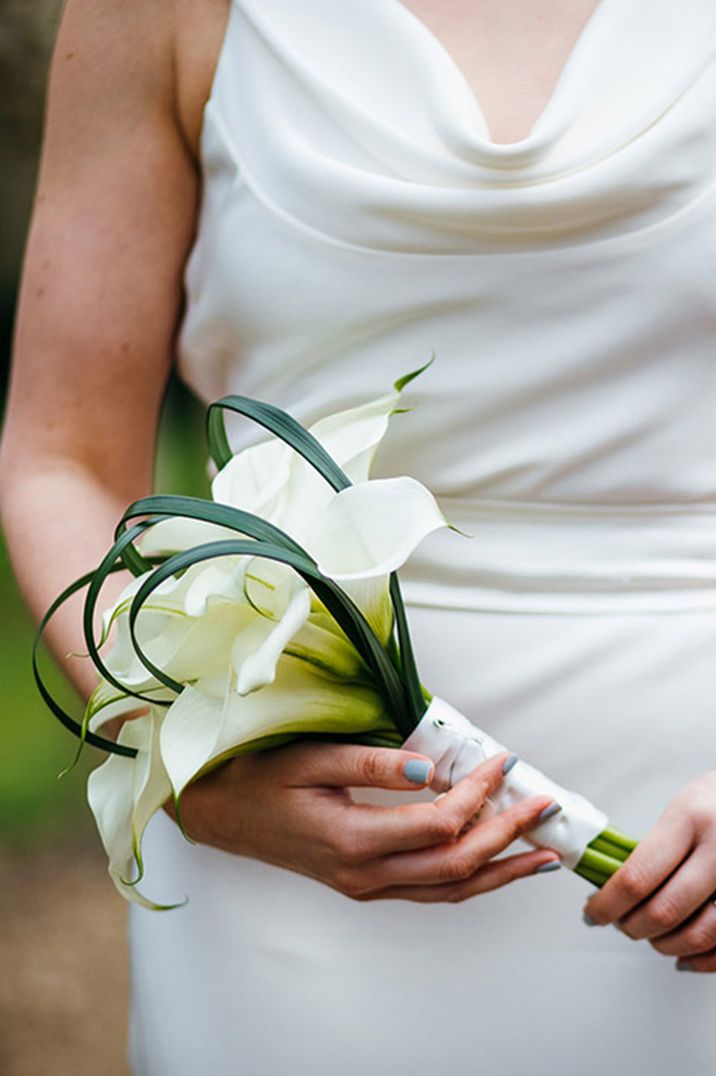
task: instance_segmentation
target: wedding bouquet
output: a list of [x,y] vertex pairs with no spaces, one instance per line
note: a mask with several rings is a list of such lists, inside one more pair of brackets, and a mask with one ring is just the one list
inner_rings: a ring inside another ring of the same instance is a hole
[[[304,734],[409,749],[428,755],[435,764],[434,789],[446,790],[482,761],[507,749],[420,683],[397,571],[428,534],[449,525],[429,490],[410,477],[369,479],[371,462],[405,387],[422,369],[399,380],[386,396],[320,420],[308,430],[275,406],[239,396],[227,396],[208,407],[208,446],[217,470],[210,499],[165,495],[149,496],[130,505],[117,526],[114,543],[97,569],[73,583],[55,600],[40,626],[32,659],[39,690],[54,714],[82,740],[109,752],[109,758],[89,776],[88,796],[109,861],[109,873],[121,894],[148,907],[159,908],[136,888],[143,875],[142,836],[150,818],[172,796],[181,821],[181,794],[192,781],[239,753],[276,747]],[[490,802],[498,811],[521,799],[541,794],[555,799],[563,809],[530,832],[530,842],[559,852],[563,863],[598,886],[628,857],[636,842],[608,826],[607,817],[583,797],[557,785],[520,759]],[[79,723],[57,703],[40,673],[37,647],[46,624],[65,600],[85,586],[84,629],[88,655],[101,677]],[[228,410],[264,426],[272,438],[233,455],[223,421]],[[93,629],[102,587],[110,574],[127,568],[133,577],[116,602],[103,613],[99,639]],[[116,742],[101,734],[108,722],[126,717]],[[111,653],[101,655],[113,633]]]

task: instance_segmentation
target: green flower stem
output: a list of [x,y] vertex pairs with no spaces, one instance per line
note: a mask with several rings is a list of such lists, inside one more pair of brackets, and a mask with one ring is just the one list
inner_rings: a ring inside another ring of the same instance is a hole
[[589,846],[585,851],[580,862],[589,868],[609,875],[615,872],[623,862],[601,852],[595,850]]
[[575,873],[589,881],[600,888],[623,864],[637,845],[637,841],[620,831],[611,827],[607,828],[590,842],[578,864],[574,869]]
[[582,865],[581,861],[574,870],[574,872],[596,886],[601,888],[607,879],[607,878],[604,874],[597,871],[590,870],[589,868]]
[[590,842],[589,848],[602,853],[622,862],[627,858],[627,854],[623,849],[606,838],[601,835]]
[[607,827],[600,836],[608,840],[612,843],[624,849],[629,852],[633,851],[637,847],[638,841],[619,830],[611,827]]

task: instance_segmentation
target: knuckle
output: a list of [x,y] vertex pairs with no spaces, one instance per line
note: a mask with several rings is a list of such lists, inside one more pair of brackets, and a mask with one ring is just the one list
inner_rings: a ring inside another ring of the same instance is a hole
[[463,828],[464,820],[456,812],[436,806],[434,815],[429,828],[430,832],[430,836],[439,841],[448,841],[457,838]]
[[708,952],[713,948],[715,939],[712,930],[709,930],[705,924],[695,924],[685,932],[684,939],[685,943],[688,948],[689,953],[703,953]]
[[334,887],[346,897],[356,900],[365,899],[368,889],[364,881],[359,874],[350,870],[343,870],[336,873],[333,880]]
[[665,931],[674,928],[681,920],[682,916],[681,911],[677,904],[672,900],[664,897],[657,903],[651,911],[649,917],[651,923],[658,931]]
[[496,782],[494,774],[487,772],[481,767],[472,772],[471,779],[472,783],[481,803],[484,803],[490,792],[494,789]]
[[380,749],[362,748],[356,758],[356,764],[360,777],[368,784],[380,779],[385,773],[384,757]]
[[535,827],[534,814],[534,809],[532,808],[528,811],[520,810],[513,813],[508,813],[504,816],[505,826],[505,837],[513,840]]
[[444,898],[445,902],[452,904],[458,904],[463,902],[467,899],[469,894],[467,889],[463,886],[451,886],[446,892]]
[[441,876],[441,881],[450,883],[464,881],[468,879],[474,872],[475,866],[470,856],[463,852],[459,854],[451,856],[445,861],[440,872]]
[[529,817],[520,812],[509,810],[496,816],[494,820],[495,828],[495,835],[497,839],[503,847],[508,845],[525,831],[529,826]]
[[619,872],[619,880],[621,891],[630,899],[638,900],[649,888],[646,878],[642,870],[638,866],[627,863]]
[[350,866],[360,865],[366,862],[370,857],[369,842],[363,832],[356,826],[345,823],[341,830],[336,836],[334,843],[334,852],[339,860],[344,864]]

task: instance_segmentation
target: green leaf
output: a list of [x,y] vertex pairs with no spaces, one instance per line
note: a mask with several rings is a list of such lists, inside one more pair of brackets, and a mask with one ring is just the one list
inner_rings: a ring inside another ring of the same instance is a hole
[[433,349],[430,359],[421,367],[403,376],[394,382],[394,387],[397,392],[402,392],[404,388],[431,366],[435,360],[436,355]]

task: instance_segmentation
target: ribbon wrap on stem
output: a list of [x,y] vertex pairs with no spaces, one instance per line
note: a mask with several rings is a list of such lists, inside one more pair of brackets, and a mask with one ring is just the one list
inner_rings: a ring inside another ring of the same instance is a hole
[[[505,777],[501,786],[489,799],[494,810],[502,811],[516,803],[535,796],[549,796],[559,803],[562,810],[527,834],[524,838],[535,846],[552,849],[559,854],[564,865],[573,869],[577,865],[589,843],[608,826],[608,817],[584,797],[557,784],[537,769],[520,759]],[[469,774],[480,762],[509,750],[475,725],[442,698],[434,697],[422,719],[402,747],[425,755],[435,763],[434,787],[444,792]]]

